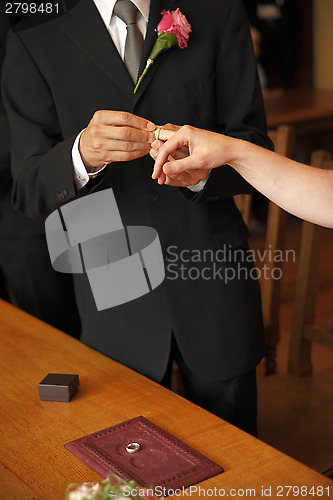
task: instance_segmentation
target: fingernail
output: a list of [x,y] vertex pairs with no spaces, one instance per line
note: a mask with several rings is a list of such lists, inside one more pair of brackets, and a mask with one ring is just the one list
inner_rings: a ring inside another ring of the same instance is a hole
[[156,158],[158,153],[157,152],[155,149],[151,149],[150,151],[150,155],[154,158]]
[[147,122],[147,127],[146,125],[147,130],[152,131],[154,131],[156,127],[156,125],[155,124],[151,122]]

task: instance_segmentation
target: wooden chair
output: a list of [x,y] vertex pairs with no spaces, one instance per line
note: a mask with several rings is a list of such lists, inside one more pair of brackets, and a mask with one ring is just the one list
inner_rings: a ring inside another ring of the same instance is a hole
[[[281,279],[262,279],[261,281],[263,313],[263,317],[266,336],[266,360],[265,365],[267,376],[276,372],[276,350],[279,337],[279,321],[280,295]],[[283,250],[284,246],[284,239],[287,217],[287,213],[272,202],[269,203],[265,244],[266,256],[263,264],[266,276],[278,275],[282,273],[283,262],[272,262],[270,257],[275,255],[277,250]],[[269,131],[269,135],[274,145],[274,151],[279,154],[288,157],[293,156],[294,138],[294,131],[291,126],[283,125],[274,130]],[[246,223],[249,222],[251,202],[251,195],[239,195],[235,197],[235,201],[243,216]]]
[[[303,222],[301,245],[299,268],[295,300],[295,306],[291,334],[289,351],[288,368],[289,371],[300,376],[312,374],[311,351],[312,342],[317,342],[326,346],[333,348],[333,315],[327,330],[317,328],[314,324],[320,257],[321,242],[323,234],[328,230],[308,222]],[[333,169],[333,165],[331,161],[331,155],[323,151],[317,151],[312,154],[311,163],[314,167]]]
[[250,220],[250,215],[252,200],[252,194],[240,194],[233,197],[237,207],[242,215],[243,219],[248,227]]

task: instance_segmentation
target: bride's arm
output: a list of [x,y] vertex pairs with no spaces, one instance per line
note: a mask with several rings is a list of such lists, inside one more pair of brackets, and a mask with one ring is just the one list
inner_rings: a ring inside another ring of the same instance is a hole
[[[158,150],[153,177],[163,184],[167,177],[173,179],[185,172],[193,170],[210,170],[224,164],[229,164],[260,192],[287,211],[300,218],[328,227],[333,227],[333,170],[322,170],[304,165],[245,141],[198,129],[188,126],[183,126],[178,132],[171,136],[171,132],[161,131],[160,140],[167,140]],[[168,161],[169,155],[173,156],[178,148],[188,147],[188,156],[180,160]]]

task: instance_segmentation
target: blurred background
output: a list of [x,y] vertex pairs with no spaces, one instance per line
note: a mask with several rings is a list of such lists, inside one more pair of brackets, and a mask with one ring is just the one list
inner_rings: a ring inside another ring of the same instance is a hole
[[[294,250],[295,258],[281,266],[283,275],[279,285],[261,281],[264,308],[270,327],[266,328],[268,343],[268,357],[260,366],[258,372],[259,400],[259,438],[322,473],[333,477],[333,231],[316,227],[279,211],[257,192],[250,200],[239,200],[241,209],[252,232],[251,245],[254,250],[263,251],[271,245],[283,251]],[[333,139],[333,0],[243,0],[249,17],[270,132],[286,125],[289,138],[278,152],[300,161],[332,170]],[[313,155],[318,150],[326,153]],[[315,329],[321,336],[312,334]]]
[[[333,2],[329,0],[243,0],[251,25],[256,27],[262,34],[260,59],[267,73],[269,88],[282,87],[312,87],[324,90],[333,90],[333,32],[331,28],[333,17]],[[286,75],[288,71],[284,68],[288,68],[290,74],[288,79]]]

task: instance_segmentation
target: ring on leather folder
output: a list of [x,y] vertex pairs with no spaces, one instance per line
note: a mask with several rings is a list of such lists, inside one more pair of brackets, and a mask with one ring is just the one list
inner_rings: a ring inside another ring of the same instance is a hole
[[127,452],[130,453],[135,453],[139,451],[140,451],[141,447],[139,443],[134,442],[132,443],[127,444],[126,449]]

